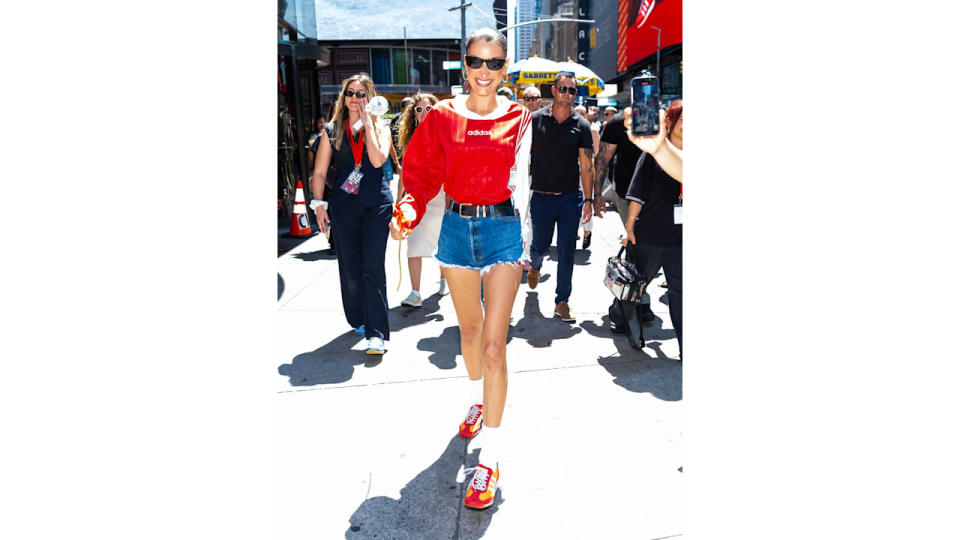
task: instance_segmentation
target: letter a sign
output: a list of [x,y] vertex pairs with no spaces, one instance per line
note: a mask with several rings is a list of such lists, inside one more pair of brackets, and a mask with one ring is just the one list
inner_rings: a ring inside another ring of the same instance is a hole
[[645,22],[652,11],[655,5],[655,0],[642,0],[637,17],[641,21],[634,28],[638,28],[642,27]]

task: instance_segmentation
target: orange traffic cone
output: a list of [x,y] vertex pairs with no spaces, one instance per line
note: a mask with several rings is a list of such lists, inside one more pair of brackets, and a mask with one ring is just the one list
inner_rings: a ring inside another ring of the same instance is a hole
[[302,182],[297,180],[295,202],[291,222],[289,235],[297,237],[308,236],[313,234],[311,229],[307,212],[303,189]]

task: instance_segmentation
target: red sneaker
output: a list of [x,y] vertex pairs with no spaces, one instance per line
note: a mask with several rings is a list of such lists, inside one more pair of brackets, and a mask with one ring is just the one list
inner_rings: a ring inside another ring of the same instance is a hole
[[475,437],[481,428],[482,422],[482,405],[476,404],[471,407],[463,423],[460,424],[459,433],[461,437],[471,439]]
[[493,504],[499,478],[499,466],[495,472],[482,464],[478,464],[474,470],[474,474],[466,493],[464,503],[466,507],[474,509],[484,509],[489,507]]

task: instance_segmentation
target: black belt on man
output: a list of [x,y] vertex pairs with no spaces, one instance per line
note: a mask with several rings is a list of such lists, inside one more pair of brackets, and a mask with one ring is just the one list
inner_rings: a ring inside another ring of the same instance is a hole
[[450,208],[452,212],[456,213],[462,217],[489,217],[493,216],[502,217],[519,217],[519,212],[515,209],[511,200],[508,199],[499,203],[492,205],[473,205],[461,204],[455,201],[451,203]]

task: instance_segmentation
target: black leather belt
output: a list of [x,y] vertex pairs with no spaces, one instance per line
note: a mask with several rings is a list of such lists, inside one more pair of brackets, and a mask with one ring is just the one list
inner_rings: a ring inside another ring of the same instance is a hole
[[519,217],[519,213],[514,207],[510,199],[493,205],[486,205],[482,206],[476,205],[462,205],[454,201],[450,206],[451,211],[463,217],[489,217],[493,216],[502,217]]

